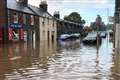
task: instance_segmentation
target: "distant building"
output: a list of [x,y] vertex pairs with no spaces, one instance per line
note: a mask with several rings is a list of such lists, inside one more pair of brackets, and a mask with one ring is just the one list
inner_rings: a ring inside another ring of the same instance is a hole
[[108,19],[108,24],[106,26],[106,30],[113,30],[114,26],[114,24],[115,20],[113,16],[109,16]]
[[90,28],[91,26],[94,31],[105,31],[106,30],[106,26],[105,25],[103,21],[102,23],[102,19],[99,14],[98,16],[97,14],[97,17],[95,21],[96,22],[92,22],[91,21]]
[[79,34],[84,35],[83,30],[83,25],[81,25],[81,24],[69,21],[60,19],[60,13],[58,11],[54,13],[54,17],[56,18],[57,22],[57,39],[60,35],[65,34],[70,34],[81,33]]

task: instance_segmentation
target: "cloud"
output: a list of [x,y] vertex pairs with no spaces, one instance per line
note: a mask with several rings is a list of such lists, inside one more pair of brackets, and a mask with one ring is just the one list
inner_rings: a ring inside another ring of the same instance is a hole
[[52,2],[56,2],[60,3],[58,2],[67,3],[77,3],[88,4],[92,3],[93,4],[100,4],[113,3],[115,1],[111,0],[48,0],[48,1]]
[[103,21],[106,23],[107,23],[107,9],[109,9],[109,15],[112,15],[113,17],[114,12],[114,8],[115,4],[114,6],[115,1],[113,0],[47,0],[50,1],[49,8],[50,6],[49,11],[49,12],[53,14],[53,11],[56,10],[60,11],[61,17],[62,18],[65,16],[63,15],[68,15],[72,12],[79,12],[81,14],[82,18],[86,20],[87,24],[90,24],[90,22],[94,21],[96,17],[97,14],[99,14],[103,17]]
[[54,9],[54,10],[57,9],[55,10],[60,10],[67,9],[65,10],[69,9],[67,10],[72,9],[74,10],[75,8],[75,10],[78,9],[76,10],[81,9],[86,9],[90,8],[88,9],[92,8],[96,9],[99,8],[97,9],[104,8],[114,8],[114,1],[112,0],[48,0],[49,8],[50,11]]
[[28,3],[34,5],[35,6],[39,6],[40,2],[40,0],[28,0]]
[[[88,23],[92,21],[94,21],[95,18],[97,14],[101,14],[99,15],[103,16],[103,20],[106,21],[107,21],[107,15],[106,17],[107,11],[108,8],[109,10],[109,15],[113,15],[114,12],[115,0],[47,0],[48,4],[48,11],[52,14],[56,11],[60,11],[61,16],[63,19],[64,15],[68,15],[72,12],[79,12],[81,15],[86,21]],[[32,4],[39,6],[38,5],[40,4],[40,0],[29,0],[29,3]]]
[[[77,9],[81,8],[79,9],[84,8],[84,9],[87,8],[114,8],[114,0],[47,0],[48,4],[49,10],[53,10],[52,11],[56,9],[57,10],[67,9],[65,8],[69,9],[75,9],[79,8]],[[39,6],[40,2],[40,0],[29,0],[29,3],[33,5]]]

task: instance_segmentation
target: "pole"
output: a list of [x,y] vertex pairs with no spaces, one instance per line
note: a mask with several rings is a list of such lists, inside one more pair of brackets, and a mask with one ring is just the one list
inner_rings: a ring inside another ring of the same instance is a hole
[[97,53],[98,53],[99,43],[99,33],[98,35],[99,27],[99,22],[98,21],[99,21],[97,17]]
[[98,27],[97,28],[97,54],[99,51],[98,52],[99,47],[99,38]]

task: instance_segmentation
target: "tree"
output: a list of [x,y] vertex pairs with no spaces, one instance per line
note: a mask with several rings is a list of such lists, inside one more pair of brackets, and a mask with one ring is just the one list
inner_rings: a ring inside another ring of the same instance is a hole
[[81,21],[83,25],[84,24],[87,22],[84,20]]
[[101,31],[105,31],[106,29],[104,22],[102,22],[102,19],[100,15],[97,15],[95,22],[92,22],[90,26],[91,26],[94,31],[98,31],[96,30]]
[[84,24],[85,24],[85,20],[82,20],[82,18],[79,13],[75,12],[73,12],[67,16],[64,16],[64,20],[66,20],[77,23]]

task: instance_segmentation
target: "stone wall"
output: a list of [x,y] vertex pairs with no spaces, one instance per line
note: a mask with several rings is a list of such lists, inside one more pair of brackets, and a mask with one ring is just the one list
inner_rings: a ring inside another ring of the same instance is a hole
[[117,53],[120,52],[120,24],[116,24],[115,35],[115,48]]
[[[45,40],[56,40],[56,39],[57,31],[56,33],[57,30],[56,25],[57,27],[56,23],[57,25],[56,20],[52,19],[50,19],[43,17],[38,18],[40,19],[39,24],[40,24],[39,28],[40,26],[40,39],[41,41]],[[54,39],[52,39],[52,38],[53,38]]]

